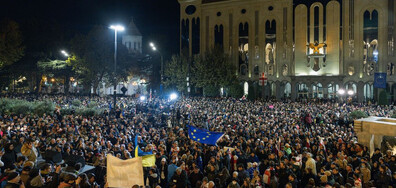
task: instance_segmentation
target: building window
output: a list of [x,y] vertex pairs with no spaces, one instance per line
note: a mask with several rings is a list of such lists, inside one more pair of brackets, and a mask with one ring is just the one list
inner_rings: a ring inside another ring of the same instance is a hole
[[259,75],[259,66],[257,65],[255,65],[254,69],[254,73],[255,75]]
[[134,50],[136,50],[136,42],[134,42]]
[[390,62],[389,62],[387,66],[387,75],[392,76],[390,75],[394,75],[395,71],[394,72],[395,67],[394,69],[394,64]]

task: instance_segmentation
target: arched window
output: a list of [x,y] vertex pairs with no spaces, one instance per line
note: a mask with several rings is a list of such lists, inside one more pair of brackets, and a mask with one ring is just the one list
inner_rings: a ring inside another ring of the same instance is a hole
[[[239,26],[239,65],[241,74],[246,76],[246,72],[249,68],[248,66],[249,56],[249,50],[248,46],[249,38],[249,26],[247,22],[243,23],[240,23]],[[242,68],[245,68],[245,70],[243,71],[242,72]],[[241,65],[245,65],[246,66],[241,66]],[[242,74],[244,72],[245,74]]]
[[221,47],[222,49],[223,47],[224,33],[223,29],[223,25],[216,25],[215,28],[215,43],[216,47],[217,45]]
[[200,50],[200,18],[198,17],[197,19],[193,18],[192,23],[192,53],[195,54],[199,54]]

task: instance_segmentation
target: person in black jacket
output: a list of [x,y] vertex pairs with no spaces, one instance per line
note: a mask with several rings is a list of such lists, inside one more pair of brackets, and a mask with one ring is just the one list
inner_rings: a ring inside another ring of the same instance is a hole
[[171,183],[169,184],[177,187],[175,188],[185,188],[187,186],[188,180],[185,172],[183,172],[183,171],[179,166],[176,170],[176,172],[172,177],[169,183]]
[[332,170],[333,174],[333,177],[335,181],[335,183],[339,183],[340,185],[344,185],[344,179],[340,172],[339,173],[339,169],[337,167]]
[[193,171],[189,176],[189,180],[192,187],[195,187],[198,181],[202,181],[203,177],[204,177],[201,171],[200,171],[198,166],[195,166]]
[[9,167],[9,166],[14,164],[16,161],[16,157],[17,157],[15,152],[14,149],[14,145],[11,143],[7,143],[4,149],[5,152],[1,159],[3,161],[4,165],[5,168]]
[[386,169],[385,165],[381,165],[379,169],[379,171],[375,178],[374,177],[376,187],[379,188],[388,188],[389,184],[390,186],[391,181],[391,177],[386,173]]
[[166,158],[162,158],[161,161],[161,162],[158,169],[159,171],[159,181],[160,179],[159,185],[162,187],[167,187],[168,168],[168,164],[166,162]]

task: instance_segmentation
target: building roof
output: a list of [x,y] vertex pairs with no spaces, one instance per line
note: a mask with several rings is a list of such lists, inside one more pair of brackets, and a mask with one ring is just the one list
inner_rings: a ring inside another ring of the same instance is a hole
[[132,18],[127,28],[127,33],[128,35],[137,36],[142,36],[139,30],[136,26],[134,22],[134,19]]

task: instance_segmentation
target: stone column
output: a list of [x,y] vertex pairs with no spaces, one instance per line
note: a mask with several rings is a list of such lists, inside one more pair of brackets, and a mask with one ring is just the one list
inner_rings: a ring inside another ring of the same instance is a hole
[[356,92],[358,93],[356,93],[359,104],[360,103],[364,102],[364,83],[362,82],[358,82],[357,85],[357,90]]
[[297,96],[297,87],[296,89],[297,86],[295,81],[292,81],[291,84],[291,100],[294,101],[296,100]]
[[276,82],[276,99],[278,100],[282,98],[283,96],[284,87],[282,83],[280,82]]

